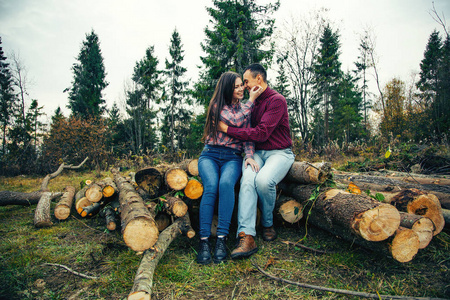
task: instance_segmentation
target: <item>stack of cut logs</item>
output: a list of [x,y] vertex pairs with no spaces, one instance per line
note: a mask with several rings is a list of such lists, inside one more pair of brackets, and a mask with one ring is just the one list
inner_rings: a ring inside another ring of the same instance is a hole
[[[382,192],[384,200],[379,201],[367,194],[361,192],[361,187],[370,190],[363,181],[357,181],[355,177],[339,175],[332,179],[331,164],[326,162],[318,163],[300,162],[296,161],[284,179],[278,186],[278,195],[275,207],[275,214],[285,222],[293,224],[304,218],[306,225],[312,224],[352,243],[390,255],[399,262],[408,262],[417,254],[418,250],[426,247],[434,236],[444,228],[447,210],[442,210],[440,202],[436,195],[414,188],[405,188],[392,193]],[[130,173],[128,178],[123,177],[116,168],[112,170],[114,179],[106,178],[97,182],[89,182],[76,193],[74,187],[67,187],[55,208],[55,217],[60,220],[66,219],[70,214],[74,199],[76,212],[83,218],[98,214],[106,219],[106,225],[109,230],[116,230],[116,218],[120,217],[122,234],[125,243],[135,251],[144,253],[133,287],[128,299],[150,299],[153,273],[159,260],[172,241],[180,234],[184,234],[191,238],[196,234],[192,228],[187,203],[200,199],[203,193],[203,187],[197,169],[198,159],[192,159],[175,166],[163,165],[141,169],[135,173]],[[36,208],[35,219],[36,227],[52,226],[51,219],[48,215],[51,198],[49,193],[49,197],[42,197]],[[335,184],[330,188],[330,182]]]
[[[395,193],[383,195],[383,203],[368,195],[364,194],[356,184],[347,178],[341,176],[339,182],[346,184],[346,188],[330,187],[322,183],[331,175],[328,163],[314,164],[295,162],[288,174],[279,186],[282,194],[279,198],[282,202],[290,201],[292,209],[284,210],[289,212],[301,210],[307,217],[305,221],[325,230],[350,242],[371,250],[376,250],[390,255],[399,262],[408,262],[417,254],[418,250],[426,247],[434,236],[441,232],[445,224],[444,216],[440,201],[434,194],[412,188],[408,189],[403,189]],[[306,174],[313,175],[305,178]]]

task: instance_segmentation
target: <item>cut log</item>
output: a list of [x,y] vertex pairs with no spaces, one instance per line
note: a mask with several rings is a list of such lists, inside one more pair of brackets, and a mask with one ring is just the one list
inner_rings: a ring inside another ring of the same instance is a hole
[[107,229],[111,231],[112,231],[116,230],[117,226],[116,221],[116,214],[113,207],[109,205],[106,205],[102,210],[102,215],[104,215]]
[[442,209],[443,217],[445,221],[445,225],[446,227],[450,227],[450,210],[446,209]]
[[[318,191],[316,185],[281,184],[280,187],[284,193],[292,197],[301,203],[305,207],[304,211],[310,212],[315,216],[318,221],[315,225],[325,230],[329,230],[336,226],[340,226],[348,231],[347,235],[355,234],[360,236],[369,241],[382,241],[393,235],[398,228],[400,223],[400,215],[397,209],[393,206],[389,204],[381,203],[367,196],[352,194],[342,190],[330,188],[323,188]],[[313,194],[317,194],[314,200],[310,200]],[[307,220],[312,219],[309,215]]]
[[185,161],[181,162],[180,167],[181,168],[186,171],[189,175],[193,176],[197,176],[199,175],[198,168],[198,159],[189,159],[187,160],[183,160]]
[[80,215],[83,217],[92,216],[100,212],[101,208],[103,204],[102,202],[94,202],[88,206],[82,207]]
[[98,185],[102,187],[102,191],[103,197],[108,198],[112,197],[114,195],[118,192],[117,187],[112,178],[108,177],[106,177],[100,182],[98,182]]
[[190,199],[194,200],[198,199],[202,196],[203,192],[203,186],[201,182],[193,178],[190,178],[185,188],[184,189],[184,195]]
[[[27,193],[22,192],[6,191],[0,191],[0,206],[13,205],[31,206],[38,203],[44,192],[42,191],[38,191]],[[52,193],[51,199],[53,199],[62,195],[59,191],[58,193]]]
[[294,162],[285,178],[286,180],[302,184],[320,183],[331,177],[331,163],[327,162],[316,163],[302,162],[298,161]]
[[157,214],[155,218],[155,221],[159,231],[161,232],[169,226],[171,222],[171,218],[170,217],[167,213],[162,212],[158,214]]
[[336,173],[334,175],[334,179],[340,182],[348,184],[349,182],[353,182],[363,190],[386,192],[399,192],[408,189],[415,189],[430,192],[438,197],[442,207],[450,209],[450,186],[431,184],[415,184],[384,177],[365,175],[345,174]]
[[151,299],[152,288],[153,284],[153,276],[158,263],[173,240],[181,234],[186,234],[189,238],[193,237],[190,224],[189,215],[187,214],[183,217],[179,218],[171,225],[162,231],[154,247],[156,250],[149,250],[145,251],[134,280],[134,284],[130,293],[127,299],[130,300],[142,300]]
[[91,202],[95,203],[100,201],[103,197],[103,193],[102,188],[99,184],[95,183],[92,183],[87,189],[85,193],[85,197]]
[[137,171],[134,176],[136,184],[140,186],[144,191],[148,193],[148,198],[153,198],[157,197],[161,195],[161,190],[163,183],[163,174],[160,169],[152,167],[148,167]]
[[66,186],[63,194],[60,200],[57,204],[55,208],[54,213],[55,217],[59,220],[64,220],[68,218],[70,214],[73,202],[75,195],[75,187],[71,186]]
[[444,227],[445,223],[443,216],[442,209],[440,205],[439,201],[435,195],[426,193],[426,192],[415,189],[408,189],[410,190],[405,190],[399,193],[394,197],[392,198],[391,202],[398,210],[418,215],[429,218],[433,222],[435,229],[434,227],[433,235],[436,235],[441,232]]
[[165,184],[171,189],[176,191],[183,190],[186,186],[188,182],[188,177],[186,171],[178,167],[177,167],[169,169],[165,173]]
[[419,249],[422,249],[428,246],[433,237],[434,225],[432,221],[428,218],[417,215],[404,212],[400,212],[400,226],[406,228],[412,229],[418,235],[419,241]]
[[39,201],[35,211],[34,218],[34,223],[35,227],[39,228],[44,227],[48,227],[53,225],[50,214],[51,200],[51,195],[53,195],[49,192],[44,192],[46,193],[43,193]]
[[78,199],[75,204],[75,208],[78,214],[80,214],[80,216],[82,216],[83,210],[86,207],[88,207],[93,204],[93,203],[89,201],[86,197],[81,197],[83,198]]
[[188,211],[188,207],[184,201],[179,198],[175,197],[167,197],[166,199],[160,198],[160,200],[164,202],[164,204],[166,212],[177,217],[181,217],[185,215]]
[[417,234],[414,230],[402,227],[399,227],[395,234],[394,238],[393,238],[391,243],[389,249],[394,259],[400,262],[407,262],[411,261],[418,252],[420,243],[419,238]]
[[276,199],[275,207],[274,211],[278,213],[283,220],[291,224],[298,222],[303,216],[303,206],[297,201],[291,197],[282,194]]
[[114,175],[114,180],[119,191],[119,198],[121,218],[121,225],[124,242],[134,251],[144,251],[152,247],[156,242],[159,236],[159,232],[154,219],[154,215],[152,215],[145,205],[142,199],[136,191],[131,183],[125,180],[125,178],[119,174],[118,170],[114,169],[111,171]]

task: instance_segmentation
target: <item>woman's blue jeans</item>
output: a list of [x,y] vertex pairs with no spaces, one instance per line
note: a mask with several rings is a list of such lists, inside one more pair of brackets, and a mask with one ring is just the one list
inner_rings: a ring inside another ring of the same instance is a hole
[[198,165],[199,174],[202,180],[204,190],[200,205],[200,213],[199,219],[200,225],[200,238],[210,237],[211,233],[211,227],[217,196],[218,198],[218,219],[217,236],[228,235],[235,202],[235,186],[241,175],[242,169],[242,159],[241,152],[231,148],[220,146],[214,146],[206,145],[203,150],[199,158]]

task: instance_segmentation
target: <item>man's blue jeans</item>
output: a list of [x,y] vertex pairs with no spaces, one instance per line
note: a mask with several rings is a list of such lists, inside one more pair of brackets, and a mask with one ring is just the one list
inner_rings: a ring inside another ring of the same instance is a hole
[[259,172],[255,173],[250,166],[245,167],[243,163],[238,206],[238,229],[237,233],[245,232],[245,234],[255,236],[256,234],[256,217],[258,204],[261,211],[261,225],[265,227],[269,227],[273,225],[273,213],[276,197],[276,186],[286,175],[290,169],[295,159],[291,148],[278,150],[256,150],[254,157],[255,161],[259,164],[260,168]]
[[228,235],[233,211],[235,203],[235,186],[241,175],[242,161],[241,152],[228,147],[214,146],[206,145],[199,158],[198,165],[199,174],[202,180],[204,190],[200,205],[200,214],[199,218],[200,224],[200,238],[210,237],[211,231],[211,227],[217,195],[218,197],[218,219],[217,236]]

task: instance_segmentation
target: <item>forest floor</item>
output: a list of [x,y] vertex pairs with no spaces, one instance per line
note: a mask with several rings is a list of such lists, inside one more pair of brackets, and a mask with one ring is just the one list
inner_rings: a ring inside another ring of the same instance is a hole
[[[255,239],[260,250],[250,258],[242,260],[231,260],[224,264],[203,266],[196,263],[197,236],[191,239],[179,235],[169,247],[156,268],[151,299],[362,299],[358,296],[348,296],[337,293],[304,288],[291,284],[278,282],[258,271],[257,265],[274,276],[295,282],[330,288],[381,295],[442,298],[450,299],[450,232],[447,228],[433,238],[429,246],[419,251],[411,262],[401,263],[388,256],[359,247],[308,224],[303,219],[299,223],[288,225],[278,222],[276,226],[279,236],[274,242],[264,242],[259,234]],[[35,229],[33,220],[36,204],[28,207],[10,206],[0,207],[0,299],[125,299],[131,289],[142,256],[128,248],[123,241],[119,230],[108,232],[101,217],[83,218],[74,213],[65,221],[58,221],[53,218],[54,225],[47,228]],[[49,189],[60,191],[67,185],[78,186],[83,179],[92,179],[110,176],[109,172],[101,173],[68,171],[50,181]],[[0,190],[28,192],[38,189],[42,178],[36,177],[17,176],[12,178],[0,177]],[[46,263],[61,264],[83,274],[97,277],[97,279],[86,279],[55,266],[45,265]],[[234,218],[228,243],[230,251],[234,248],[236,240],[233,236],[236,230]],[[322,254],[287,244],[287,241],[327,252]]]

